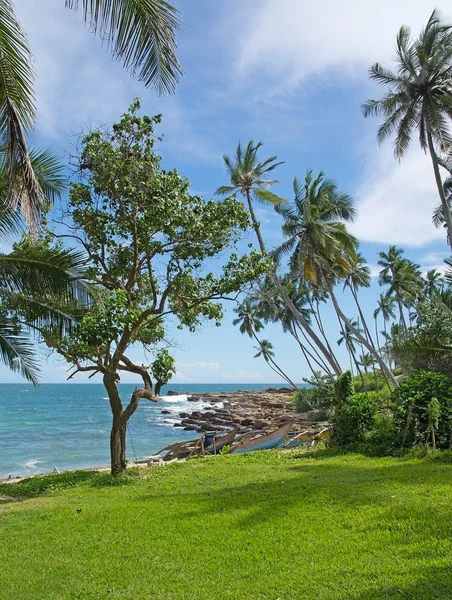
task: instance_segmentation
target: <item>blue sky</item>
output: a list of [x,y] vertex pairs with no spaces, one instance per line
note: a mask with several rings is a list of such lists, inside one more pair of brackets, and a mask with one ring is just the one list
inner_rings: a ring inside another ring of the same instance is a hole
[[[401,24],[408,24],[416,35],[436,6],[448,17],[446,1],[434,3],[429,0],[407,0],[371,2],[320,0],[315,3],[296,0],[194,0],[178,3],[185,26],[179,37],[179,58],[186,72],[173,97],[162,99],[131,78],[86,29],[77,13],[68,11],[60,0],[16,0],[15,5],[36,59],[38,120],[35,136],[38,143],[55,148],[61,155],[70,152],[76,135],[85,127],[115,121],[135,97],[140,97],[146,114],[163,113],[161,129],[165,136],[161,149],[165,166],[177,169],[190,180],[195,192],[210,198],[217,187],[227,182],[221,154],[233,154],[238,141],[263,141],[262,158],[273,155],[286,162],[278,170],[277,194],[290,199],[293,176],[303,177],[307,169],[322,170],[355,198],[359,215],[351,230],[361,240],[363,252],[375,275],[379,251],[397,243],[425,270],[442,265],[447,249],[442,231],[436,230],[431,223],[431,212],[438,202],[430,160],[414,145],[401,163],[394,161],[390,142],[379,147],[375,138],[378,121],[361,117],[360,103],[380,93],[367,78],[367,67],[377,61],[390,65],[396,33]],[[275,382],[274,374],[260,359],[253,359],[253,343],[232,327],[232,307],[228,307],[222,328],[207,326],[195,334],[178,334],[176,354],[178,370],[175,382]],[[278,363],[297,381],[310,373],[297,348],[275,325],[266,329],[264,336],[273,342]],[[280,220],[270,209],[259,207],[258,212],[268,247],[280,242]],[[65,381],[67,367],[55,356],[43,356],[42,381]],[[366,314],[371,317],[380,289],[375,277],[373,287],[362,294]],[[334,315],[326,310],[324,319],[334,341],[340,336]],[[352,317],[356,312],[346,294],[339,294],[346,313]],[[0,381],[21,381],[17,376],[0,366]],[[135,359],[142,360],[141,352],[133,350]]]

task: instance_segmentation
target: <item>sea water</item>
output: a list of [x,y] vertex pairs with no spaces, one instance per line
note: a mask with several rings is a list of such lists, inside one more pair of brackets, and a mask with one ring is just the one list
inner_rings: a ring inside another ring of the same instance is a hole
[[[105,389],[102,384],[42,384],[37,387],[25,384],[0,384],[0,479],[9,476],[26,476],[58,470],[85,468],[109,464],[109,438],[111,423],[111,412]],[[270,387],[280,387],[282,384],[171,384],[162,390],[163,395],[169,388],[181,394],[177,396],[162,396],[157,404],[142,399],[137,410],[130,420],[127,435],[127,454],[128,458],[151,455],[168,444],[195,437],[197,433],[173,426],[180,421],[179,413],[202,409],[211,405],[201,400],[193,403],[187,400],[186,391],[198,395],[209,392],[230,393],[236,390],[258,390]],[[131,384],[119,384],[122,401],[127,403],[135,386]],[[162,410],[171,412],[163,415]]]

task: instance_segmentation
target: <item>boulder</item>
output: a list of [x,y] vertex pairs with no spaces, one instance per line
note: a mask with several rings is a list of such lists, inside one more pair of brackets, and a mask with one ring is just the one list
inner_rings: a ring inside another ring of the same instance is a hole
[[253,427],[256,429],[260,430],[265,428],[269,426],[271,424],[267,421],[265,421],[261,419],[258,419],[253,422]]
[[167,409],[163,410],[162,409],[161,414],[171,414],[171,411],[169,410],[165,410]]

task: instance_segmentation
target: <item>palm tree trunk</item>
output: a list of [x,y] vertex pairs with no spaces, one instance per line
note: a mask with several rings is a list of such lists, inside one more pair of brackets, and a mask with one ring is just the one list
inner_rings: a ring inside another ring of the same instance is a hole
[[[300,390],[297,386],[282,370],[271,357],[267,356],[264,356],[264,358],[267,363],[272,369],[276,372],[286,381],[291,385],[297,390]],[[253,329],[253,335],[258,344],[260,345],[260,341]],[[270,361],[274,366],[273,368],[270,364]]]
[[334,353],[330,345],[323,326],[318,300],[316,303],[317,310],[314,310],[311,300],[308,297],[308,301],[316,322],[319,330],[321,333],[324,340],[329,353],[334,357]]
[[452,217],[446,197],[439,169],[438,159],[435,150],[431,133],[429,129],[427,132],[428,145],[433,167],[436,182],[443,209],[445,222],[446,222],[447,234],[447,240],[452,252]]
[[[313,352],[309,354],[312,358],[320,368],[320,369],[325,371],[325,374],[332,375],[331,369],[324,361],[321,356],[319,352],[309,338],[305,331],[300,327],[298,323],[297,324],[304,339]],[[302,343],[300,339],[300,345]]]
[[346,326],[352,331],[355,336],[369,351],[379,365],[381,369],[387,376],[395,388],[398,388],[398,383],[392,372],[372,345],[368,343],[364,336],[351,324],[340,308],[336,297],[335,296],[332,285],[328,283],[328,289],[335,309],[337,313]]
[[357,306],[360,318],[364,328],[364,331],[366,335],[369,342],[374,346],[373,340],[368,327],[361,308],[360,304],[358,300],[357,291],[351,286],[350,286],[353,297],[355,301],[356,306]]
[[[320,357],[314,355],[305,347],[295,331],[288,327],[288,330],[297,342],[303,354],[314,377],[317,379],[316,371],[313,368],[310,359],[315,362],[322,372],[322,370],[329,375],[331,375],[331,372],[328,367],[321,359]],[[303,335],[305,336],[304,330],[301,330]],[[307,340],[310,345],[312,348],[312,344]],[[313,348],[314,352],[316,350]]]
[[[322,353],[334,371],[338,376],[342,372],[339,365],[332,354],[330,354],[325,346],[317,335],[291,301],[288,295],[279,280],[276,272],[272,269],[271,276],[285,304],[302,328],[306,331]],[[266,256],[268,255],[260,230],[259,223],[255,215],[250,194],[250,193],[247,189],[246,196],[249,210],[252,222],[253,222],[261,252]]]

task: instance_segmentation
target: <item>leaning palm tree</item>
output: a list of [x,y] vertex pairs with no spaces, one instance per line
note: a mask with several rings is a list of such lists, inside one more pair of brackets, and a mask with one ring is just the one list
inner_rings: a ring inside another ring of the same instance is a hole
[[[215,193],[221,196],[240,193],[245,199],[256,234],[261,254],[268,255],[261,232],[259,222],[256,217],[253,204],[254,199],[259,202],[269,203],[276,208],[284,204],[285,200],[270,191],[271,187],[276,184],[277,180],[269,179],[269,175],[283,162],[277,162],[277,157],[271,157],[261,162],[259,162],[257,154],[263,143],[254,144],[251,140],[245,148],[239,143],[234,158],[224,155],[223,159],[230,177],[230,185],[220,186]],[[280,281],[275,268],[270,274],[275,286],[288,309],[292,312],[293,316],[319,349],[335,373],[340,374],[341,370],[334,357],[307,321],[293,303]]]
[[247,298],[238,307],[234,308],[234,313],[238,315],[233,321],[233,326],[239,326],[240,333],[245,334],[259,342],[257,335],[257,333],[263,329],[263,322],[259,319],[256,308]]
[[282,370],[276,363],[274,360],[275,355],[273,351],[273,346],[270,341],[266,340],[259,340],[258,342],[259,346],[254,348],[259,351],[254,355],[254,358],[258,358],[262,356],[271,369],[296,389],[299,389],[296,385]]
[[[46,194],[40,187],[29,153],[26,136],[35,124],[36,112],[35,108],[33,59],[25,33],[16,17],[11,0],[0,0],[0,149],[8,178],[8,202],[12,209],[19,206],[31,230],[36,227],[42,203],[46,201]],[[80,7],[83,20],[111,51],[114,58],[123,62],[124,66],[148,86],[156,88],[160,93],[172,92],[182,71],[175,54],[176,46],[175,32],[180,23],[177,10],[166,0],[65,0],[65,7],[76,10]]]
[[277,206],[277,211],[284,217],[283,234],[287,239],[272,253],[277,262],[288,256],[289,269],[293,275],[297,275],[314,290],[326,291],[331,299],[338,318],[354,335],[365,348],[374,355],[382,370],[386,370],[388,378],[393,380],[394,385],[397,385],[392,373],[373,346],[344,314],[340,307],[334,292],[334,286],[340,278],[344,281],[351,269],[352,259],[358,251],[358,240],[347,231],[344,221],[352,221],[355,214],[352,198],[338,191],[335,182],[325,179],[322,172],[316,179],[309,170],[303,186],[296,180],[294,184],[296,195],[294,204]]
[[452,115],[451,91],[452,87],[452,26],[442,22],[438,12],[434,11],[425,27],[416,40],[412,40],[410,28],[403,26],[399,31],[396,43],[396,71],[391,71],[376,63],[370,69],[370,78],[387,89],[387,93],[380,99],[369,100],[363,106],[364,116],[374,115],[383,116],[384,120],[378,130],[377,138],[380,143],[395,133],[394,154],[399,159],[403,157],[411,141],[415,129],[418,131],[421,148],[430,154],[448,236],[449,244],[452,250],[452,217],[446,197],[439,168],[439,153],[447,152],[452,142],[448,122]]

